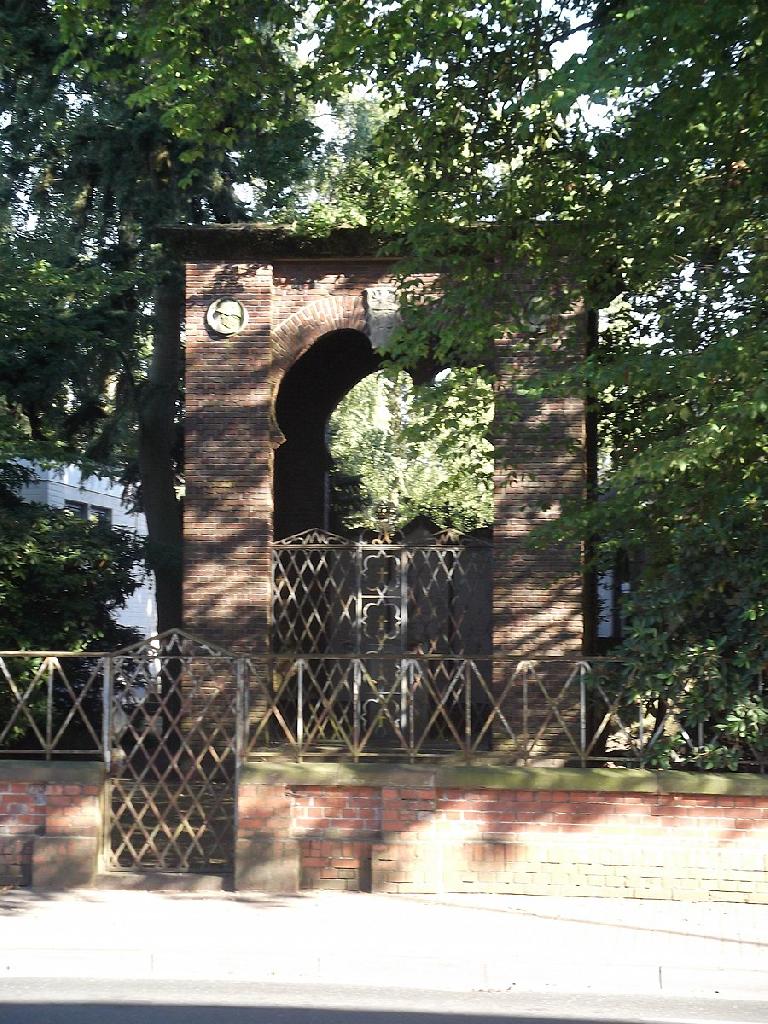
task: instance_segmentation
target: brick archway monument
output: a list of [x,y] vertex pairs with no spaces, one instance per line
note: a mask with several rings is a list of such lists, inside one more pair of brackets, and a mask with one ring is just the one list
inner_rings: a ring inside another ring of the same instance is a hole
[[[323,476],[322,427],[340,398],[379,363],[377,349],[392,322],[396,258],[379,256],[377,242],[362,230],[337,231],[322,239],[306,239],[277,228],[235,225],[174,229],[167,234],[186,260],[186,465],[184,609],[186,630],[238,651],[266,652],[269,646],[270,562],[272,539],[324,522],[318,520]],[[533,525],[584,486],[583,407],[579,399],[558,399],[521,408],[521,419],[535,429],[536,442],[516,443],[515,436],[497,438],[494,540],[494,651],[516,657],[575,655],[582,646],[582,587],[579,551],[565,549],[532,551],[524,543]],[[498,387],[503,392],[518,374],[528,373],[525,354],[501,340],[496,347]],[[583,332],[583,315],[567,317],[566,334]]]

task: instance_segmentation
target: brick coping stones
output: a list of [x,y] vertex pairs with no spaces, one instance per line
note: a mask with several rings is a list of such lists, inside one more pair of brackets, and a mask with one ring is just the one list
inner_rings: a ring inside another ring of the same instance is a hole
[[266,760],[248,762],[242,769],[241,782],[247,784],[329,786],[391,786],[518,790],[713,795],[732,796],[768,796],[768,776],[718,773],[693,773],[663,769],[653,770],[625,768],[514,768],[491,766],[433,766],[390,764],[313,763]]

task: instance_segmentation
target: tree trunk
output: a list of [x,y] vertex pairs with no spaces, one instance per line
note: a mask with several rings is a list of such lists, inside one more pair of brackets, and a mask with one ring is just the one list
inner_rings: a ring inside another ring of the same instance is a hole
[[143,504],[148,530],[148,561],[155,574],[159,632],[182,626],[182,519],[180,503],[176,493],[175,452],[177,435],[176,418],[181,367],[180,322],[183,297],[182,275],[175,267],[158,284],[155,290],[154,345],[147,378],[141,389],[138,412],[138,460]]

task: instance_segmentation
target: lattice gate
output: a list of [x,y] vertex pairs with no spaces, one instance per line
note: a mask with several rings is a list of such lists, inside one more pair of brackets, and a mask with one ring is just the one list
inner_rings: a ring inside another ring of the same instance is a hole
[[251,737],[261,744],[287,744],[300,756],[334,756],[371,757],[406,749],[412,758],[479,741],[478,731],[490,713],[492,593],[492,547],[484,537],[463,537],[448,531],[393,543],[387,538],[357,541],[314,529],[274,543],[272,566],[272,652],[274,657],[273,694],[261,723],[257,723]]
[[233,869],[237,781],[242,745],[244,685],[242,659],[174,631],[114,654],[105,668],[104,733],[108,785],[104,843],[104,867],[111,871],[228,873]]
[[395,656],[408,653],[449,657],[453,655],[491,655],[492,547],[488,541],[445,531],[420,540],[393,543],[382,540],[357,542],[316,529],[281,540],[273,544],[272,585],[272,650],[275,655],[322,655]]

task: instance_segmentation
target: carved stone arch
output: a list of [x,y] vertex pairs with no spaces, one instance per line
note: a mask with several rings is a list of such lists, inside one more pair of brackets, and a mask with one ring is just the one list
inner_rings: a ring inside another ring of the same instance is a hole
[[363,296],[330,296],[310,302],[293,313],[280,323],[272,332],[272,354],[275,391],[286,371],[321,336],[339,330],[354,330],[368,336]]
[[274,536],[278,539],[313,528],[328,528],[330,522],[329,477],[332,461],[327,445],[327,422],[333,410],[344,395],[362,379],[380,367],[380,357],[372,348],[362,299],[354,296],[339,296],[315,300],[292,314],[272,331],[272,369],[273,517]]
[[272,448],[276,449],[286,441],[278,423],[275,408],[281,382],[289,369],[312,345],[319,337],[337,330],[355,330],[368,336],[363,297],[351,296],[330,296],[312,301],[295,311],[279,323],[272,331],[272,361],[270,413],[270,435]]

